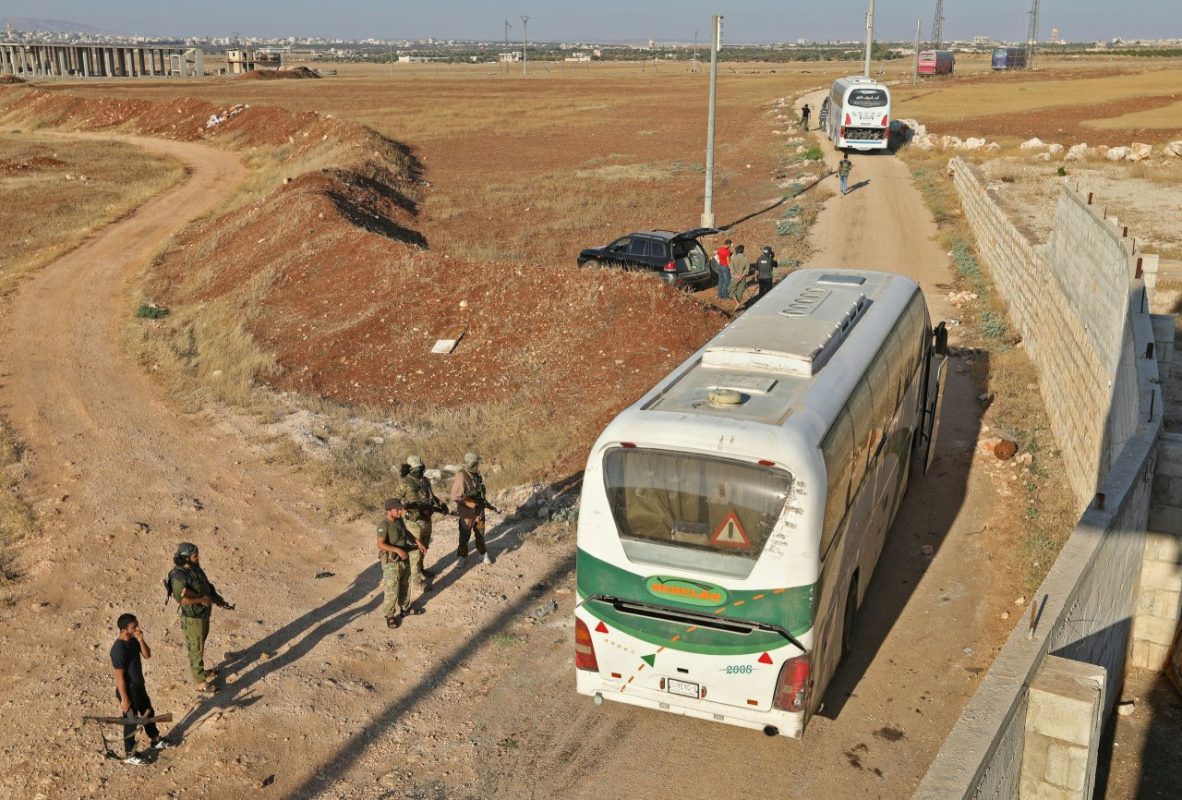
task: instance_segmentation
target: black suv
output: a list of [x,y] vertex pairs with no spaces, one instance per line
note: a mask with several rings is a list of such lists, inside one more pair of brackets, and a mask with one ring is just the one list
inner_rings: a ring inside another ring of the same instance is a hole
[[698,228],[678,233],[660,230],[637,232],[621,237],[605,247],[584,249],[578,256],[578,267],[612,266],[632,271],[653,271],[672,286],[699,289],[715,280],[706,251],[697,238],[721,232],[714,228]]

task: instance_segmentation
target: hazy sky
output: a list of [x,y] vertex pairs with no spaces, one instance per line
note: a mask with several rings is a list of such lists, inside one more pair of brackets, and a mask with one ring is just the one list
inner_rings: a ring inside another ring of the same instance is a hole
[[[345,38],[379,38],[502,39],[504,18],[514,26],[511,37],[521,37],[520,15],[528,15],[530,40],[692,40],[696,29],[704,42],[712,14],[724,14],[724,38],[731,41],[791,41],[797,39],[859,39],[864,37],[866,0],[555,0],[291,0],[0,0],[0,23],[6,18],[55,19],[85,24],[111,32],[152,35],[335,36]],[[1055,25],[1066,40],[1182,37],[1182,1],[1168,0],[1041,0],[1040,29],[1043,39]],[[978,34],[1008,40],[1025,38],[1030,0],[945,0],[945,37],[965,39]],[[936,0],[877,0],[876,33],[880,39],[912,39],[917,18],[922,20],[925,36],[931,27]]]

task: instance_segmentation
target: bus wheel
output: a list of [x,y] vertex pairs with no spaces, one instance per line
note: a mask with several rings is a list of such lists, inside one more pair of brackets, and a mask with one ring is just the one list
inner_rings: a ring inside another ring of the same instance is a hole
[[851,581],[850,587],[847,596],[843,617],[843,624],[841,637],[842,658],[846,657],[851,653],[853,642],[853,630],[857,609],[858,585],[858,576],[855,574]]

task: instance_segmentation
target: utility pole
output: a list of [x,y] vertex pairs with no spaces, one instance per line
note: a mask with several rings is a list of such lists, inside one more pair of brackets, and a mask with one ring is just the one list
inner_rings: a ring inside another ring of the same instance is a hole
[[[512,26],[510,24],[507,18],[504,21],[504,52],[507,57],[510,52],[509,45],[509,34]],[[504,71],[507,72],[509,67],[508,61],[506,61],[504,65]]]
[[919,18],[917,18],[917,24],[915,36],[913,72],[912,81],[912,85],[917,84],[919,51],[919,45],[921,33],[921,22]]
[[864,72],[865,77],[870,77],[871,73],[871,61],[874,27],[874,18],[875,0],[869,0],[869,8],[866,17],[866,42]]
[[523,75],[528,75],[528,40],[527,25],[529,17],[523,14],[520,18],[523,24]]
[[1032,0],[1031,8],[1029,12],[1029,24],[1027,36],[1026,51],[1026,69],[1033,69],[1035,52],[1037,42],[1038,32],[1039,0]]
[[932,40],[933,49],[939,50],[941,46],[943,34],[942,32],[944,19],[943,10],[943,0],[937,0],[932,30]]
[[708,112],[707,150],[705,175],[704,210],[701,219],[702,227],[714,228],[715,218],[712,208],[714,162],[715,120],[717,71],[717,57],[721,48],[723,16],[715,15],[712,19],[711,51]]

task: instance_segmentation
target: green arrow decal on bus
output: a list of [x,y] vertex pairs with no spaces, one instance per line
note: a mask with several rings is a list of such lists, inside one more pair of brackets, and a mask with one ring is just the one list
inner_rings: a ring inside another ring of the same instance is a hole
[[671,600],[690,605],[701,606],[718,606],[725,603],[728,595],[725,589],[711,584],[664,576],[653,576],[646,579],[645,588],[651,594],[664,600]]

